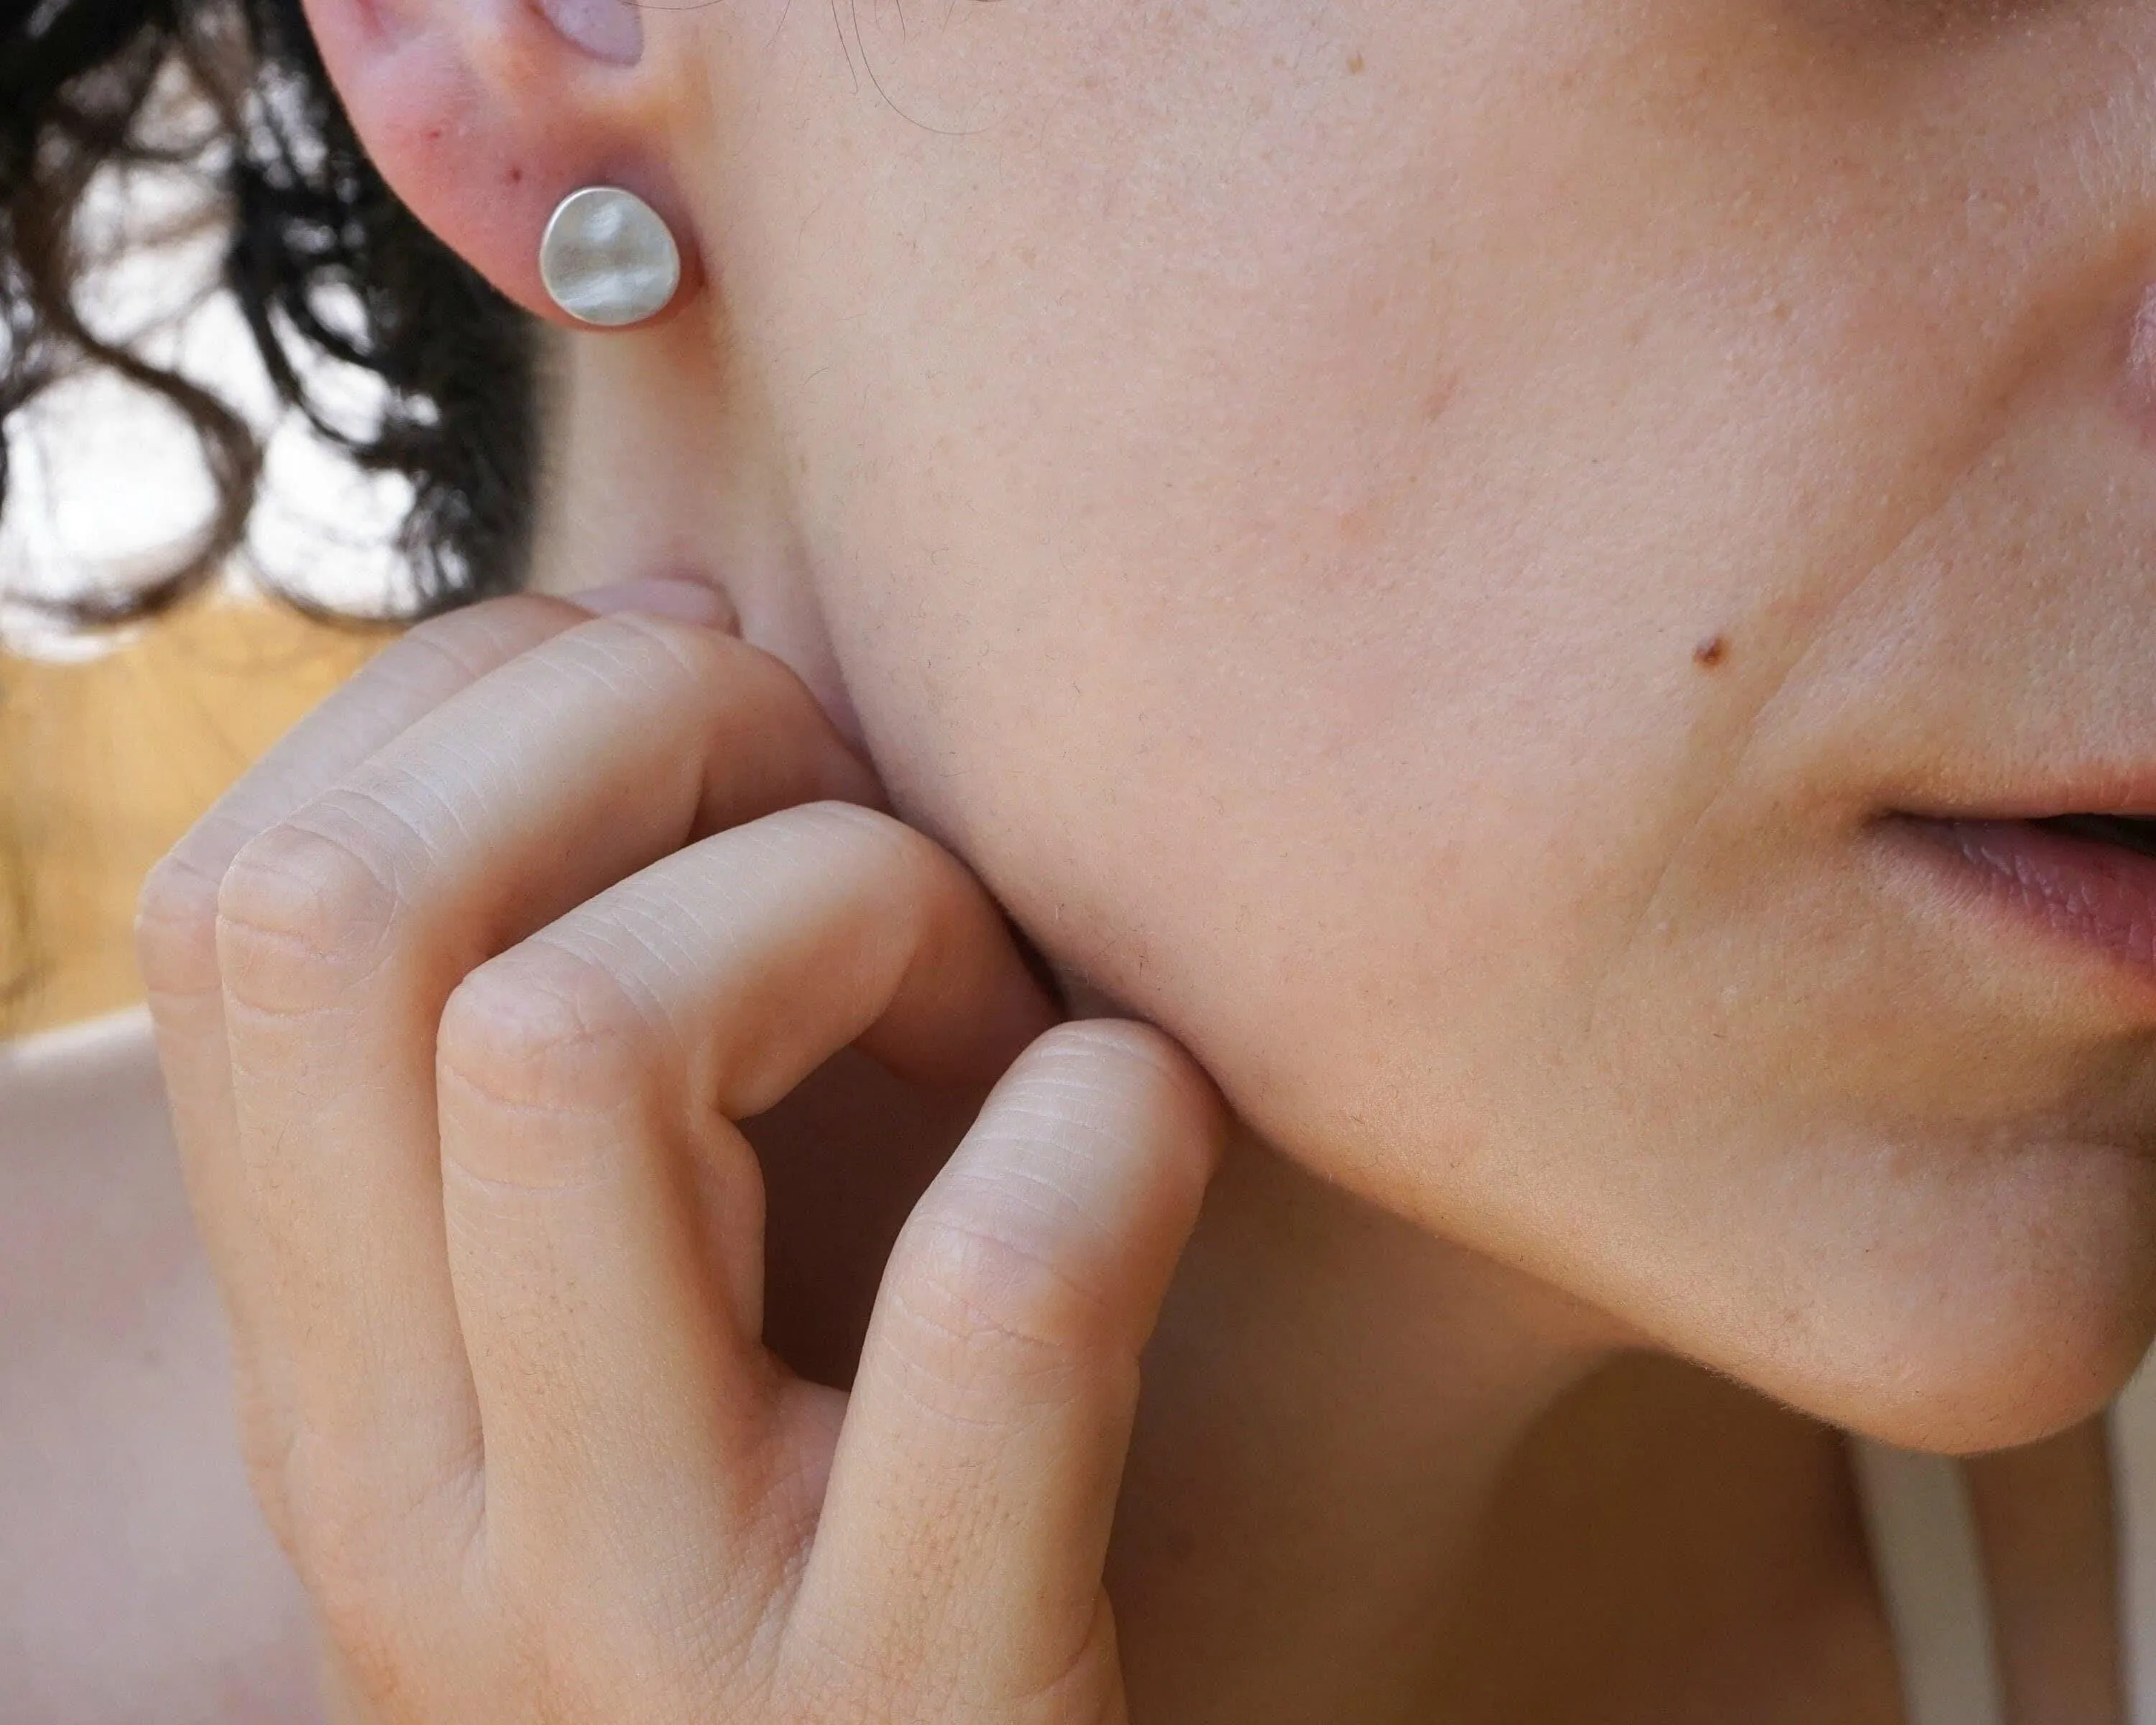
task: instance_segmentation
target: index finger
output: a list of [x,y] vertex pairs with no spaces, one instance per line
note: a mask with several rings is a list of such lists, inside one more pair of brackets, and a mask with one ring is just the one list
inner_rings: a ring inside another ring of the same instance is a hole
[[1139,1360],[1219,1157],[1227,1118],[1217,1091],[1188,1055],[1162,1034],[1137,1023],[1095,1020],[1067,1023],[1040,1038],[1007,1072],[961,1147],[920,1202],[890,1260],[843,1427],[797,1612],[798,1649],[845,1672],[875,1672],[938,1697],[947,1717],[1001,1718],[1055,1697],[1039,1717],[1099,1717],[1120,1676],[1101,1581],[1116,1499],[1137,1402]]
[[634,608],[732,629],[735,614],[723,597],[696,583],[642,581],[595,588],[571,599],[515,594],[434,617],[399,634],[298,722],[234,783],[147,874],[138,901],[135,950],[150,1005],[171,1118],[207,1253],[223,1286],[243,1373],[249,1370],[252,1322],[240,1291],[260,1280],[242,1271],[249,1242],[234,1208],[202,1184],[209,1147],[230,1142],[237,1128],[216,932],[218,896],[223,877],[241,849],[372,758],[445,702],[518,657],[598,614]]
[[249,1267],[254,1248],[240,1207],[230,1203],[211,1176],[215,1146],[231,1143],[237,1127],[216,936],[218,891],[232,860],[252,838],[290,815],[455,694],[516,657],[588,618],[589,613],[562,600],[517,595],[428,620],[390,644],[303,719],[232,786],[150,872],[141,893],[135,936],[138,965],[146,985],[175,1137],[204,1248],[223,1292],[241,1385],[243,1437],[252,1445],[264,1435],[251,1406],[275,1393],[258,1380],[254,1316],[247,1293],[264,1281]]

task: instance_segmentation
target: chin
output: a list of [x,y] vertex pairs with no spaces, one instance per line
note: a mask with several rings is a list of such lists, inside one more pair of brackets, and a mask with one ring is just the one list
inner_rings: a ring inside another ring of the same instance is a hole
[[2039,1441],[2100,1413],[2132,1378],[2156,1335],[2156,1164],[2145,1153],[2080,1143],[2024,1147],[1994,1173],[1967,1183],[1958,1207],[1869,1273],[1861,1262],[1843,1267],[1843,1286],[1821,1298],[1822,1317],[1805,1346],[1779,1363],[1794,1369],[1786,1381],[1763,1385],[1811,1413],[1884,1442],[1916,1450],[1964,1455]]

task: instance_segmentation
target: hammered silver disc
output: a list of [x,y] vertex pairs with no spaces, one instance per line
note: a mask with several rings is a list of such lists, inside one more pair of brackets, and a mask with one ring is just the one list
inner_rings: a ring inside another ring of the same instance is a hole
[[571,193],[556,208],[542,239],[539,262],[542,283],[556,305],[581,322],[607,328],[639,323],[665,309],[678,290],[681,271],[679,251],[666,223],[648,203],[630,192],[613,187],[586,187]]

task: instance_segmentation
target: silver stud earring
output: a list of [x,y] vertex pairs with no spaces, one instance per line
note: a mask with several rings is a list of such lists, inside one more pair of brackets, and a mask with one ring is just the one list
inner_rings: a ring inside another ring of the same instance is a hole
[[582,323],[603,327],[618,327],[645,321],[665,308],[677,292],[682,275],[680,252],[665,223],[651,206],[634,193],[616,187],[594,186],[579,188],[562,200],[546,227],[540,245],[539,271],[547,294],[557,305]]

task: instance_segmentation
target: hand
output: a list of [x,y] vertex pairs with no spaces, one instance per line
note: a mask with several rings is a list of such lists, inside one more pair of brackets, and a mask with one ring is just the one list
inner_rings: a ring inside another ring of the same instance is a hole
[[[1101,1574],[1144,1343],[1214,1161],[1223,1119],[1212,1087],[1170,1041],[1135,1024],[1056,1024],[990,900],[949,855],[875,808],[878,787],[785,667],[713,626],[524,596],[438,619],[395,643],[251,773],[156,870],[145,890],[138,942],[192,1202],[232,1318],[244,1444],[256,1492],[318,1608],[339,1707],[379,1722],[1080,1722],[1122,1717],[1122,1685]],[[795,1379],[761,1344],[761,1178],[739,1127],[843,1047],[855,1044],[907,1077],[996,1086],[972,1132],[914,1210],[888,1265],[851,1394]]]

